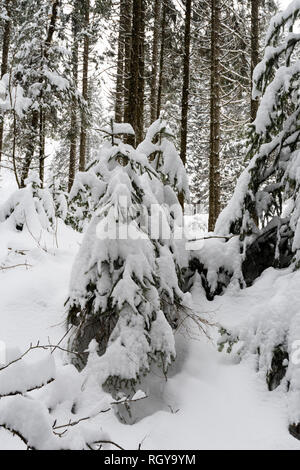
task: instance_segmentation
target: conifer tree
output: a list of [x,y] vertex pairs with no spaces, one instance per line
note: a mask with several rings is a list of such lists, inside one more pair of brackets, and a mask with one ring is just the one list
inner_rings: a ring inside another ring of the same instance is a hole
[[300,233],[299,212],[299,151],[300,133],[299,126],[300,106],[298,85],[300,73],[300,63],[297,56],[299,48],[299,35],[293,31],[300,14],[300,1],[294,0],[284,12],[279,14],[272,19],[267,35],[264,58],[254,70],[254,83],[253,98],[261,97],[261,101],[252,130],[248,154],[250,163],[239,179],[235,193],[228,206],[219,217],[216,232],[220,234],[237,234],[241,236],[244,249],[264,234],[272,246],[273,258],[268,262],[280,265],[288,263],[292,252],[295,266],[299,266]]
[[[158,173],[152,168],[145,154],[133,149],[130,145],[121,143],[117,136],[121,132],[112,124],[111,136],[112,140],[104,161],[106,172],[103,179],[106,186],[103,196],[89,227],[73,269],[68,310],[68,323],[73,326],[70,342],[73,350],[85,353],[91,341],[96,340],[99,359],[96,364],[99,379],[116,387],[133,384],[144,374],[149,372],[152,360],[158,363],[165,373],[175,355],[174,335],[172,330],[178,323],[180,312],[189,301],[178,286],[178,274],[175,259],[176,253],[172,251],[173,237],[168,212],[165,207],[159,205],[154,190],[162,186]],[[160,232],[152,238],[151,230],[153,226],[151,206],[157,207],[164,228],[167,232],[167,241],[163,240],[165,232]],[[76,361],[77,367],[82,367],[85,363]],[[169,308],[176,300],[176,307]]]

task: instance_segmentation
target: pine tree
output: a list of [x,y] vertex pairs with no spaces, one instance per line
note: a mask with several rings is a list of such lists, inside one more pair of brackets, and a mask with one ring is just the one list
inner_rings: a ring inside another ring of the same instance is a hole
[[[220,234],[236,234],[241,236],[244,252],[258,241],[265,243],[269,254],[266,267],[262,265],[262,270],[272,265],[282,267],[291,263],[292,257],[295,268],[299,266],[299,251],[300,247],[299,234],[299,179],[297,169],[299,165],[299,142],[300,138],[299,123],[300,109],[298,85],[300,65],[297,55],[299,35],[292,30],[300,14],[300,4],[295,0],[286,11],[274,17],[267,34],[264,58],[256,68],[254,74],[254,98],[261,97],[261,102],[253,125],[248,153],[250,163],[239,179],[233,198],[218,220],[216,232]],[[288,205],[284,211],[284,205]]]
[[[153,188],[163,187],[157,174],[149,163],[146,155],[120,142],[116,135],[120,133],[114,123],[111,132],[112,141],[104,162],[107,170],[104,180],[106,187],[101,202],[89,227],[73,269],[70,296],[68,303],[68,323],[74,327],[70,341],[73,350],[85,352],[92,340],[96,340],[99,359],[93,367],[102,383],[110,383],[116,388],[134,383],[149,371],[152,360],[157,362],[165,373],[175,355],[175,346],[172,328],[178,324],[180,312],[187,301],[178,284],[177,269],[172,248],[172,232],[169,222],[168,212],[163,205],[160,211],[164,228],[169,228],[167,243],[162,240],[164,233],[159,233],[157,237],[151,238],[151,206],[160,207]],[[77,366],[82,367],[84,363],[76,362]],[[171,307],[176,300],[178,307]]]

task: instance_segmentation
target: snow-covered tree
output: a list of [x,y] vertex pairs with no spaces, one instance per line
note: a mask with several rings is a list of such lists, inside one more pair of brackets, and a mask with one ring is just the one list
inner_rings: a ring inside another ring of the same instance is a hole
[[[175,355],[175,343],[172,328],[177,325],[180,312],[188,302],[189,296],[182,293],[178,283],[175,255],[172,251],[172,231],[169,212],[166,206],[160,206],[153,190],[153,181],[162,186],[158,173],[154,171],[145,154],[118,140],[115,145],[111,145],[106,157],[105,191],[101,199],[101,203],[88,229],[73,269],[68,307],[68,323],[73,326],[70,344],[75,351],[86,352],[92,340],[96,340],[96,349],[100,357],[96,361],[96,373],[101,383],[107,382],[116,387],[124,384],[133,385],[141,376],[149,371],[151,362],[155,361],[160,365],[165,373]],[[171,239],[164,244],[163,237]],[[83,363],[77,362],[78,367],[82,367]],[[155,216],[160,218],[154,221]]]
[[151,125],[148,130],[144,141],[138,146],[137,150],[145,154],[149,159],[153,168],[158,172],[162,181],[166,185],[170,185],[177,194],[183,193],[185,200],[189,201],[189,188],[187,175],[183,164],[179,154],[172,140],[174,139],[174,135],[164,119],[160,118]]
[[263,59],[254,72],[254,97],[261,97],[261,102],[253,127],[248,155],[250,163],[239,179],[234,195],[228,206],[220,216],[215,231],[221,235],[240,234],[244,242],[244,249],[258,237],[270,230],[274,235],[273,261],[277,260],[279,265],[288,263],[292,251],[295,265],[299,262],[300,239],[299,234],[300,229],[299,218],[300,211],[299,188],[299,150],[300,132],[299,127],[300,105],[299,85],[300,71],[300,63],[298,56],[300,37],[294,30],[295,23],[299,17],[300,7],[299,1],[293,1],[287,9],[273,18],[267,36],[267,45]]
[[235,349],[241,357],[252,355],[257,355],[256,366],[264,377],[271,391],[279,387],[283,393],[287,393],[290,431],[294,437],[300,438],[300,393],[299,366],[294,354],[298,345],[299,329],[299,312],[294,297],[299,281],[300,243],[300,98],[299,90],[300,68],[299,54],[300,36],[296,31],[300,13],[300,0],[294,0],[284,12],[278,14],[272,19],[267,35],[267,44],[263,60],[257,65],[254,75],[254,97],[262,97],[253,127],[248,155],[250,163],[239,179],[235,193],[228,206],[219,217],[216,230],[219,235],[237,234],[238,243],[236,253],[242,249],[244,255],[242,265],[243,277],[248,285],[268,267],[290,267],[289,271],[269,271],[269,278],[274,284],[274,298],[265,300],[264,308],[253,306],[250,316],[229,331],[222,330],[221,347],[227,344],[230,353],[234,344],[238,344]]

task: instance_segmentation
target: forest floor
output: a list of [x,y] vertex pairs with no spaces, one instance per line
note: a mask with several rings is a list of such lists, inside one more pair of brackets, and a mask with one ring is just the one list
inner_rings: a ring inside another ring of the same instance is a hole
[[[126,449],[137,449],[140,443],[143,449],[300,449],[300,442],[290,436],[287,429],[287,416],[285,398],[280,392],[268,392],[266,384],[255,372],[251,359],[237,364],[231,356],[216,351],[217,328],[211,328],[212,340],[208,339],[191,326],[188,331],[184,330],[177,335],[178,358],[170,372],[168,382],[154,372],[150,378],[151,384],[148,404],[133,409],[133,424],[120,423],[113,413],[101,416],[104,430],[108,431],[112,439]],[[23,351],[33,342],[56,344],[65,333],[65,321],[64,303],[67,297],[69,280],[73,261],[79,247],[81,236],[61,224],[57,234],[58,247],[53,248],[51,240],[44,240],[40,247],[36,240],[24,239],[21,234],[1,233],[0,265],[2,256],[7,260],[7,248],[30,249],[27,255],[15,255],[11,260],[12,265],[26,262],[32,266],[27,268],[23,266],[0,272],[0,311],[1,323],[0,340]],[[234,322],[239,315],[247,315],[247,311],[271,293],[274,276],[270,271],[251,288],[238,293],[230,292],[212,302],[208,302],[199,283],[194,286],[193,294],[197,310],[215,322]],[[20,449],[24,446],[17,437],[13,437],[4,430],[0,430],[0,449]]]

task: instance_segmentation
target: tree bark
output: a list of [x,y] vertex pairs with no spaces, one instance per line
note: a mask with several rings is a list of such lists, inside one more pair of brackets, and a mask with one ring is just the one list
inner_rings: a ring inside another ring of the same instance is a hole
[[39,141],[39,176],[41,183],[41,184],[42,189],[44,184],[45,166],[45,115],[44,111],[40,108],[39,124],[40,122]]
[[[130,78],[128,100],[126,112],[126,121],[130,123],[135,131],[136,135],[136,144],[140,143],[143,138],[143,129],[144,93],[144,69],[145,65],[144,54],[145,17],[145,0],[133,0],[133,8],[132,37],[131,49]],[[134,144],[134,139],[130,136],[127,143]]]
[[157,107],[156,118],[158,119],[160,115],[161,110],[162,98],[163,87],[164,73],[164,60],[165,40],[166,36],[165,32],[166,26],[166,0],[162,0],[163,4],[162,10],[160,30],[160,49],[159,72],[158,89],[157,96]]
[[[8,58],[10,43],[11,30],[10,7],[11,0],[6,0],[5,6],[6,8],[8,19],[4,21],[3,41],[2,50],[1,76],[0,77],[1,78],[7,73],[8,69]],[[4,121],[4,116],[2,114],[0,117],[0,163],[2,159],[3,145]]]
[[150,98],[151,112],[151,122],[155,122],[157,115],[157,96],[158,92],[157,88],[158,64],[158,52],[159,40],[160,26],[161,4],[161,0],[154,0],[154,10],[153,14],[154,18],[153,34],[152,53],[152,63],[151,84],[151,88],[150,92],[151,94]]
[[[89,36],[88,32],[90,19],[90,0],[85,0],[84,9],[84,20],[85,34],[84,39],[83,62],[82,89],[82,95],[87,105],[88,99],[88,81],[89,59]],[[83,109],[81,116],[81,123],[80,144],[80,148],[79,171],[85,171],[86,163],[87,137],[87,131],[88,121],[87,116],[86,109]]]
[[210,163],[209,186],[209,231],[213,231],[215,226],[216,221],[220,212],[220,0],[211,0],[211,80],[210,113]]
[[138,62],[139,66],[138,87],[137,112],[137,117],[136,140],[136,145],[143,141],[144,137],[144,106],[145,84],[145,38],[146,4],[146,0],[141,0],[141,14],[140,23],[139,46],[139,58]]
[[127,19],[126,15],[127,11],[127,4],[126,0],[120,0],[120,9],[119,28],[118,47],[117,68],[116,85],[115,108],[115,122],[123,122],[124,114],[123,102],[124,92],[123,88],[124,86],[124,67],[125,39],[126,23]]
[[129,94],[131,79],[131,58],[132,36],[132,0],[126,0],[126,19],[124,37],[125,40],[124,51],[125,58],[124,63],[124,87],[123,91],[124,95],[123,97],[124,105],[124,122],[129,123]]
[[[73,93],[71,107],[70,132],[70,148],[69,165],[68,188],[69,193],[72,188],[75,177],[76,169],[77,138],[78,127],[77,116],[77,97]],[[78,25],[78,1],[76,0],[74,6],[72,23],[73,35],[72,60],[72,65],[73,69],[72,72],[73,78],[74,88],[77,89],[78,81],[78,61],[79,57],[78,46],[78,37],[77,37],[79,28]]]
[[[185,167],[187,158],[187,142],[188,120],[189,96],[190,74],[190,45],[191,39],[190,35],[191,31],[191,18],[192,0],[186,0],[185,25],[184,46],[183,69],[183,85],[182,92],[181,115],[181,148],[180,153],[181,159]],[[182,192],[179,196],[179,200],[182,207],[184,207],[184,196]]]
[[[260,0],[251,0],[251,95],[253,90],[253,72],[259,61],[259,8]],[[251,96],[251,121],[253,122],[256,118],[259,103],[257,99],[254,100]]]

